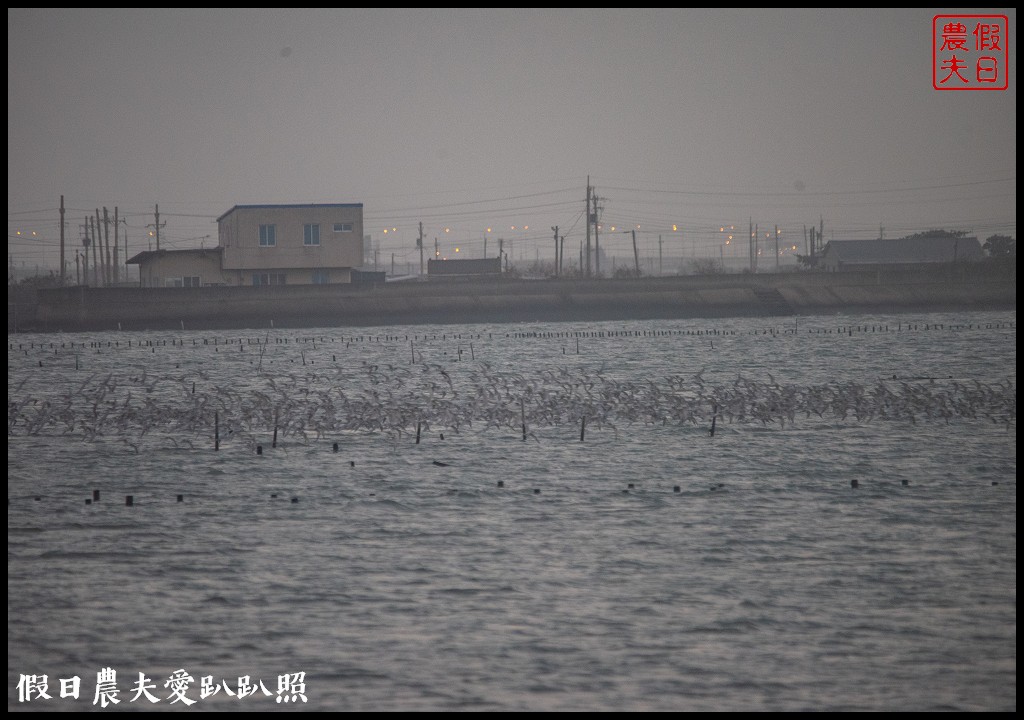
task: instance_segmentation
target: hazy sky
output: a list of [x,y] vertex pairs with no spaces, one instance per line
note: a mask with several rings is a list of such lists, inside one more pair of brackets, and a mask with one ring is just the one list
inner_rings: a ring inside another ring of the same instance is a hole
[[[8,243],[16,262],[40,262],[57,247],[59,196],[66,196],[68,237],[77,244],[84,215],[104,206],[127,213],[129,237],[140,247],[156,202],[160,204],[164,248],[216,244],[215,218],[238,203],[364,202],[366,228],[383,253],[412,261],[417,222],[423,220],[426,236],[480,253],[484,234],[514,240],[520,253],[551,255],[553,224],[578,247],[588,174],[602,199],[604,227],[639,228],[642,249],[664,241],[718,256],[722,226],[774,228],[803,244],[803,227],[824,219],[826,239],[896,236],[934,227],[969,229],[982,239],[996,232],[1016,234],[1016,30],[1014,9],[987,10],[1009,16],[1010,83],[1007,91],[949,92],[932,88],[932,17],[943,10],[226,10],[8,9]],[[626,247],[627,236],[608,232],[607,239]]]

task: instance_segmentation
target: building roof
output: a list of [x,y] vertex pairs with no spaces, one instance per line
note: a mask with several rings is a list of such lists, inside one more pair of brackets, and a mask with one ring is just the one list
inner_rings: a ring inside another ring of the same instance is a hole
[[182,256],[189,255],[195,255],[202,256],[208,253],[222,253],[223,249],[219,247],[173,250],[143,251],[125,261],[128,264],[138,264],[153,259],[170,255]]
[[232,213],[237,210],[268,209],[329,208],[362,208],[363,203],[309,203],[307,204],[264,204],[236,205],[216,219],[218,222]]
[[917,237],[890,239],[830,241],[821,254],[825,258],[848,264],[886,264],[952,262],[956,260],[974,259],[982,257],[983,252],[976,237],[959,237],[939,236],[937,237]]

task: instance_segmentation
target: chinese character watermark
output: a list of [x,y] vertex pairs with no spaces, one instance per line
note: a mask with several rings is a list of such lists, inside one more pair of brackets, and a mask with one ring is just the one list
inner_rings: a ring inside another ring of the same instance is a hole
[[1009,29],[1008,17],[1004,15],[964,15],[936,15],[933,19],[933,87],[937,90],[1004,90],[1008,88],[1009,59],[1008,55]]
[[[223,696],[242,700],[251,696],[276,697],[262,679],[253,680],[250,675],[237,676],[237,684],[232,684],[226,679],[218,681],[212,676],[200,676],[199,700],[187,695],[196,679],[183,668],[174,671],[162,685],[171,692],[165,699],[168,705],[181,704],[191,706],[223,691]],[[20,674],[17,686],[19,703],[34,703],[53,700],[48,674]],[[104,708],[120,704],[122,700],[117,682],[117,670],[106,666],[97,672],[92,704]],[[278,675],[276,703],[307,703],[305,677],[305,671]],[[144,699],[153,704],[163,702],[155,693],[158,685],[143,672],[139,672],[137,681],[133,682],[129,704]],[[60,689],[59,697],[79,700],[82,681],[78,675],[68,678],[58,678]]]

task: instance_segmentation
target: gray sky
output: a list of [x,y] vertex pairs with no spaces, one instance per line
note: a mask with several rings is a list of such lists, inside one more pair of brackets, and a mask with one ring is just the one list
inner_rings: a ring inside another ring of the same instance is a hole
[[618,231],[640,226],[641,250],[656,251],[659,233],[670,248],[719,256],[723,226],[774,228],[803,247],[803,227],[824,219],[826,238],[892,237],[934,227],[969,229],[982,239],[996,232],[1016,235],[1016,119],[1015,10],[988,10],[1009,16],[1010,83],[1007,91],[949,92],[932,88],[932,17],[942,10],[209,10],[8,9],[8,245],[16,261],[30,263],[56,258],[59,196],[66,196],[68,236],[77,244],[84,215],[104,206],[127,214],[132,250],[142,249],[155,202],[159,204],[166,248],[216,244],[216,217],[239,203],[363,202],[367,229],[385,256],[413,261],[417,221],[423,220],[425,235],[479,256],[484,234],[514,240],[519,255],[551,257],[553,224],[578,248],[587,175],[601,197],[609,251],[625,257],[629,238]]

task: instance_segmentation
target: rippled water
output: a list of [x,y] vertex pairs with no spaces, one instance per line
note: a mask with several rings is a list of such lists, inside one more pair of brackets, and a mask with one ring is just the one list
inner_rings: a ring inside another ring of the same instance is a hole
[[[9,336],[8,709],[92,709],[98,670],[115,668],[122,709],[180,709],[163,683],[180,668],[196,679],[187,692],[196,709],[263,711],[296,706],[276,703],[279,675],[304,672],[306,710],[1013,710],[1016,704],[1016,518],[1015,312],[948,315],[820,317],[767,326],[763,320],[412,327],[404,328]],[[962,396],[953,416],[799,414],[787,422],[717,417],[713,438],[702,393],[731,386],[743,377],[762,395],[777,387],[801,392],[831,384],[885,386],[905,398]],[[496,378],[508,381],[510,398],[555,377],[583,379],[621,394],[586,426],[585,441],[565,394],[509,408],[501,423],[446,426],[440,414]],[[376,391],[380,406],[437,408],[417,445],[414,426],[335,429],[316,437],[323,415],[297,426],[299,410],[321,408],[324,397],[367,400]],[[675,378],[692,414],[655,420],[642,414],[651,393],[667,393]],[[194,420],[175,414],[198,396],[221,402],[221,448],[215,453],[209,416]],[[204,675],[235,690],[242,675],[268,688],[250,697],[199,696]],[[273,420],[257,423],[259,392],[291,423],[272,448]],[[19,679],[46,674],[51,698],[19,702]],[[45,421],[40,406],[69,396],[71,425]],[[160,703],[130,702],[140,671],[150,679]],[[80,699],[59,698],[59,678],[82,677]],[[543,416],[544,402],[566,412]]]

